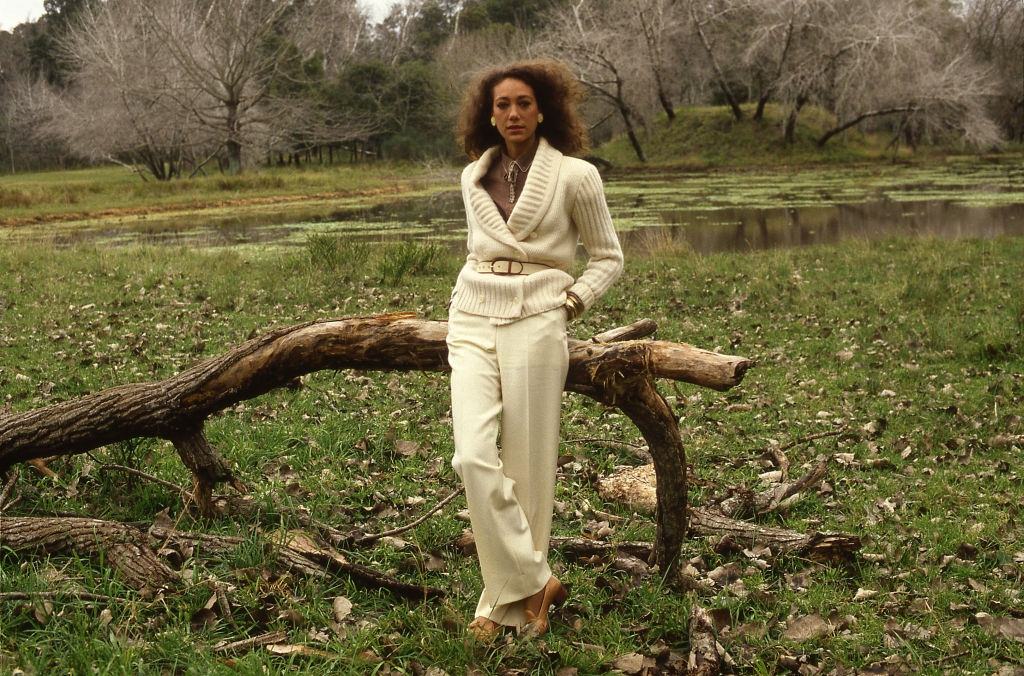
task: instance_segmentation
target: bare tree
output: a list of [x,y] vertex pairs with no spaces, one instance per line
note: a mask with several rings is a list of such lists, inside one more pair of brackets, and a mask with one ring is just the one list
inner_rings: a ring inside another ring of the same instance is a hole
[[[261,107],[270,92],[271,83],[290,46],[286,40],[279,40],[276,32],[282,25],[288,5],[267,0],[220,0],[212,3],[201,0],[167,0],[159,4],[142,2],[140,7],[156,32],[164,48],[178,67],[186,84],[178,103],[190,112],[202,126],[221,138],[225,149],[229,171],[236,172],[243,168],[243,147],[260,145],[255,137],[269,121]],[[201,92],[201,98],[193,96],[196,91]]]
[[73,85],[66,95],[52,100],[47,132],[66,139],[81,156],[145,166],[150,174],[162,180],[181,175],[182,167],[191,166],[194,172],[216,156],[222,158],[229,171],[239,171],[250,157],[261,157],[273,149],[308,148],[320,143],[336,143],[367,132],[369,122],[355,116],[341,116],[316,95],[328,69],[340,69],[354,54],[367,22],[353,1],[308,0],[302,3],[284,3],[271,0],[167,0],[158,4],[145,0],[110,0],[85,10],[80,21],[69,29],[64,48],[75,69]]
[[370,38],[368,18],[358,6],[356,0],[305,0],[294,5],[288,16],[285,27],[287,34],[300,54],[319,55],[325,75],[329,77],[335,76],[348,64],[360,56],[360,50],[368,46]]
[[818,34],[824,26],[815,22],[815,0],[767,0],[749,6],[749,16],[747,22],[751,27],[748,43],[743,55],[743,63],[749,71],[749,76],[757,97],[757,106],[752,119],[761,120],[768,102],[777,95],[783,79],[792,63],[802,58],[809,42],[818,39]]
[[680,14],[681,5],[674,0],[637,0],[634,5],[633,32],[638,29],[644,40],[646,60],[651,74],[657,99],[669,122],[675,120],[675,105],[673,101],[672,87],[674,74],[667,60],[666,50],[669,45],[682,39],[682,18]]
[[135,1],[119,0],[83,10],[81,20],[70,30],[63,44],[66,59],[74,70],[74,82],[64,94],[50,96],[42,132],[64,139],[77,154],[90,159],[144,166],[153,177],[164,180],[180,175],[183,163],[210,146],[212,141],[197,134],[197,120],[188,110],[194,106],[181,107],[181,100],[198,101],[203,93],[188,84],[173,59],[168,59],[161,40],[157,37]]
[[645,123],[639,106],[645,91],[644,76],[648,71],[643,65],[643,48],[635,42],[635,35],[622,29],[637,17],[633,3],[628,0],[573,0],[573,2],[556,8],[549,14],[545,39],[546,49],[570,63],[575,69],[580,81],[593,93],[608,103],[618,113],[629,140],[639,160],[645,163],[646,157],[638,136],[638,127]]
[[817,145],[822,146],[839,133],[872,118],[901,115],[901,126],[912,124],[926,132],[953,132],[969,144],[981,147],[999,143],[1000,135],[985,110],[985,102],[992,93],[991,83],[985,71],[969,57],[952,48],[947,37],[955,28],[948,13],[935,6],[890,4],[881,0],[862,0],[856,17],[845,13],[846,21],[828,68],[818,99],[837,116],[837,124],[819,137]]
[[[740,101],[731,83],[732,79],[727,73],[718,54],[720,49],[733,57],[741,52],[736,34],[738,28],[743,29],[742,19],[748,4],[743,0],[717,0],[713,2],[699,2],[695,0],[688,0],[688,10],[693,28],[704,50],[706,57],[714,75],[714,79],[737,121],[743,119],[743,112],[739,105]],[[727,44],[724,49],[716,46],[718,42]],[[721,39],[716,41],[712,32],[717,32]],[[736,63],[738,59],[732,58],[729,62]]]
[[990,66],[996,81],[997,90],[992,97],[991,106],[994,114],[1000,121],[1008,136],[1019,141],[1024,141],[1024,3],[1019,0],[969,0],[965,3],[964,22],[968,48],[981,62]]

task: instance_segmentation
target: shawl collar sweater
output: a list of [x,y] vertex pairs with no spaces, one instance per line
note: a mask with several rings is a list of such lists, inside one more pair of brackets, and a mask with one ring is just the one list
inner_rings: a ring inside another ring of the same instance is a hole
[[[481,182],[500,151],[498,146],[491,147],[463,170],[461,184],[467,220],[467,259],[458,277],[452,296],[452,305],[463,312],[509,321],[547,311],[565,305],[567,291],[573,291],[588,309],[622,273],[623,256],[605,200],[601,179],[596,167],[581,159],[565,156],[541,137],[524,186],[506,222]],[[506,259],[546,265],[549,269],[527,275],[497,275],[476,272],[476,262]],[[571,273],[575,251],[581,240],[589,256],[585,271],[575,280]]]

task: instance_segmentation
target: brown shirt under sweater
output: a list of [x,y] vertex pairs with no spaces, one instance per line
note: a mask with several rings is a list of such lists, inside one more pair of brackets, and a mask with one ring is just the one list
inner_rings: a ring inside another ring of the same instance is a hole
[[[496,153],[497,157],[481,181],[481,185],[491,197],[506,223],[515,204],[509,200],[509,183],[505,178],[505,170],[513,160],[503,152]],[[519,171],[515,181],[515,194],[517,202],[522,192],[531,166],[537,150],[537,144],[531,150],[525,153],[517,160],[520,166],[527,169],[527,171]]]

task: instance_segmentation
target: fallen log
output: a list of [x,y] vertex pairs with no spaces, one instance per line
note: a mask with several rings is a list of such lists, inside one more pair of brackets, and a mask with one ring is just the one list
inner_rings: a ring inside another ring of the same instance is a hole
[[[851,534],[828,532],[802,533],[788,529],[763,526],[726,517],[714,509],[690,508],[690,526],[693,534],[728,537],[737,548],[751,547],[758,545],[771,547],[773,553],[798,556],[818,562],[842,563],[851,561],[861,546],[860,538]],[[560,552],[569,558],[578,558],[586,556],[600,556],[604,557],[625,554],[648,560],[652,559],[656,547],[654,543],[637,541],[619,542],[608,542],[578,538],[550,537],[549,547]],[[471,531],[466,530],[455,540],[454,545],[464,553],[472,553],[475,549],[475,539]]]
[[[349,562],[342,554],[323,544],[316,542],[308,534],[293,531],[286,533],[280,542],[268,542],[272,557],[278,565],[285,569],[306,576],[323,578],[343,573],[366,587],[386,589],[399,596],[413,600],[422,600],[445,597],[445,592],[438,588],[407,583],[363,565]],[[239,537],[180,531],[161,525],[154,524],[149,531],[153,537],[170,543],[200,546],[204,551],[214,553],[226,553],[232,551],[245,541]]]
[[153,592],[176,587],[180,582],[180,576],[165,564],[152,550],[142,544],[146,541],[146,534],[137,528],[121,523],[88,518],[46,517],[0,517],[0,548],[17,553],[77,553],[95,559],[102,559],[119,573],[127,584],[136,589]]
[[833,562],[838,563],[851,561],[861,546],[861,540],[858,536],[844,533],[822,532],[802,533],[788,529],[769,527],[730,518],[713,509],[691,508],[690,513],[690,526],[693,533],[705,535],[727,536],[740,547],[759,545],[769,546],[773,552],[796,555],[818,562]]
[[[16,463],[49,456],[80,453],[108,444],[139,437],[169,439],[194,477],[194,499],[202,514],[215,515],[211,491],[221,481],[231,482],[240,492],[246,489],[204,437],[203,424],[211,414],[284,385],[301,375],[323,369],[402,370],[447,370],[446,322],[417,320],[411,312],[320,321],[281,328],[251,340],[163,381],[123,385],[40,409],[0,416],[0,474]],[[566,388],[622,409],[645,435],[658,475],[658,531],[654,559],[665,571],[674,566],[687,531],[685,457],[674,413],[653,385],[655,377],[679,380],[722,391],[739,383],[752,362],[741,357],[721,355],[681,343],[645,340],[602,342],[570,340],[570,365]],[[653,324],[647,320],[602,335],[608,338],[649,333]]]
[[[113,568],[129,586],[141,591],[172,590],[180,585],[181,577],[153,552],[158,541],[163,548],[167,545],[201,547],[205,554],[228,554],[246,541],[239,537],[180,531],[165,525],[154,524],[147,532],[128,524],[88,518],[48,517],[0,517],[0,550],[7,550],[15,554],[38,554],[75,553],[104,561]],[[407,583],[363,565],[350,562],[340,553],[301,532],[288,532],[277,542],[267,540],[267,546],[271,559],[283,569],[305,576],[324,578],[334,575],[344,575],[367,587],[386,589],[399,596],[414,600],[444,597],[444,591],[437,588]]]

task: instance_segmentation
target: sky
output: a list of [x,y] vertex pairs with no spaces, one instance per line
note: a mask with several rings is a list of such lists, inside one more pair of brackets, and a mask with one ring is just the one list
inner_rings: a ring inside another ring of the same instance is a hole
[[[43,14],[43,0],[0,0],[0,30],[10,30],[17,25],[27,20],[34,20]],[[377,22],[384,17],[389,9],[398,0],[359,0],[360,4],[368,10],[372,19]]]

